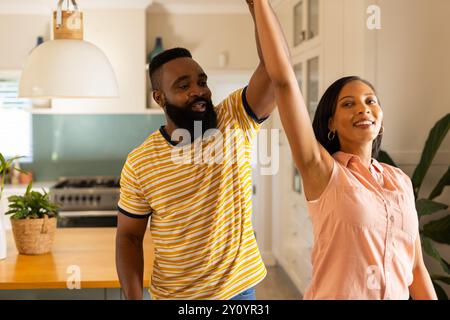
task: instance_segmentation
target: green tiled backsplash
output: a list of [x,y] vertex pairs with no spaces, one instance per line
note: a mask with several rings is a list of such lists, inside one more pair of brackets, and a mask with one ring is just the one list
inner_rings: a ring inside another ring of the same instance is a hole
[[123,165],[129,152],[139,145],[153,132],[166,122],[163,115],[47,115],[33,114],[33,162],[22,165],[23,169],[33,171],[35,181],[52,181],[61,176],[81,176],[108,175],[119,176]]

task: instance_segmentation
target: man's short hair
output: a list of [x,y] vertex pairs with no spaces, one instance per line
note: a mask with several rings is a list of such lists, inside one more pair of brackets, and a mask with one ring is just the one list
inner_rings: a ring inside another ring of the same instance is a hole
[[161,85],[160,80],[160,72],[163,65],[175,59],[180,58],[192,58],[190,51],[184,48],[177,47],[163,51],[152,59],[149,68],[149,73],[152,86],[154,90],[159,90]]

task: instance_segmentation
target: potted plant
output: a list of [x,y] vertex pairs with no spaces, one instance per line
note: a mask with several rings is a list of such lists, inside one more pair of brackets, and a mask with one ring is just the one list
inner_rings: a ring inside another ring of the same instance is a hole
[[[436,198],[441,195],[445,187],[450,185],[450,166],[434,188],[428,196],[424,197],[419,194],[421,187],[432,162],[437,152],[450,129],[450,114],[448,114],[437,122],[430,132],[424,147],[419,164],[416,167],[412,176],[412,181],[416,203],[416,207],[420,222],[423,217],[440,212],[444,212],[450,207],[446,204],[435,201]],[[420,228],[420,234],[423,250],[425,252],[439,263],[445,273],[444,275],[431,275],[439,299],[448,300],[448,296],[442,286],[444,284],[450,285],[450,264],[440,253],[433,244],[433,242],[450,245],[450,215],[448,214],[441,218],[427,223]],[[390,156],[385,151],[381,151],[378,160],[391,165],[397,166]]]
[[14,237],[17,249],[20,254],[34,255],[47,253],[51,250],[55,235],[57,215],[57,210],[58,206],[49,200],[49,194],[43,189],[43,193],[32,191],[32,182],[27,187],[26,193],[22,196],[12,196],[8,198],[10,210],[4,214],[11,215],[11,223]]

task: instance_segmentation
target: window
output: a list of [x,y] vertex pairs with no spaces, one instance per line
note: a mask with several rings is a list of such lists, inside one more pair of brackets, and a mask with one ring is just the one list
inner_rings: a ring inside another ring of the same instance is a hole
[[0,151],[7,159],[16,156],[25,156],[20,162],[31,162],[33,153],[32,146],[32,130],[31,101],[27,99],[21,99],[17,98],[18,93],[19,81],[18,72],[10,73],[0,73]]

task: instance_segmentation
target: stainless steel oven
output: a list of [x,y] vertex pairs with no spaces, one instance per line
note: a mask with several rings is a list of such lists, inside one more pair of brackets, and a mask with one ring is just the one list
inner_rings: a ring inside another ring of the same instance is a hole
[[64,228],[69,227],[117,227],[117,205],[119,198],[120,190],[119,179],[115,177],[102,176],[96,177],[61,177],[56,185],[50,187],[50,199],[60,206],[59,210],[58,227]]

